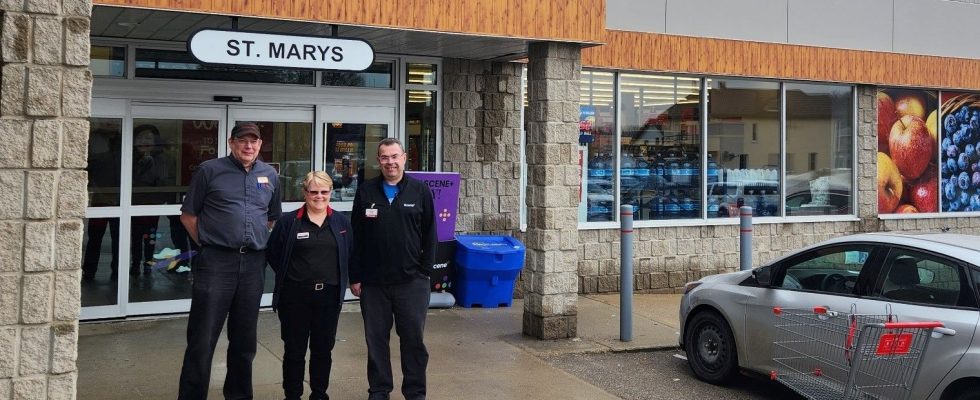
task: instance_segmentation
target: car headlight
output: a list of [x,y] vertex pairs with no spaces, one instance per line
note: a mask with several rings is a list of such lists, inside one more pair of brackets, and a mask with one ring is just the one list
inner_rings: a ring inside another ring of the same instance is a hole
[[689,282],[685,284],[683,294],[687,294],[694,289],[702,284],[704,282],[697,281],[693,281],[695,282]]

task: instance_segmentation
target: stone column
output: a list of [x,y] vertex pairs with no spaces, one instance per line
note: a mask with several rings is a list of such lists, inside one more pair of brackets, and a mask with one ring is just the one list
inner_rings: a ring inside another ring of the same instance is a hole
[[90,0],[0,0],[2,31],[0,50],[2,86],[0,90],[0,136],[3,146],[0,156],[0,399],[75,399],[78,320],[80,309],[80,275],[82,227],[86,204],[86,168],[92,78],[89,69],[89,29],[91,6]]
[[516,63],[455,59],[444,59],[443,64],[443,111],[443,170],[457,172],[461,174],[460,203],[456,229],[461,232],[515,234],[520,228],[520,114],[521,110],[520,85],[521,64]]
[[529,45],[528,88],[529,109],[526,115],[527,134],[526,145],[528,180],[527,192],[528,224],[525,240],[527,255],[524,279],[524,301],[523,334],[542,339],[575,338],[577,330],[577,247],[578,243],[577,216],[579,181],[579,162],[577,152],[579,109],[579,81],[581,66],[580,48],[576,45],[544,42]]

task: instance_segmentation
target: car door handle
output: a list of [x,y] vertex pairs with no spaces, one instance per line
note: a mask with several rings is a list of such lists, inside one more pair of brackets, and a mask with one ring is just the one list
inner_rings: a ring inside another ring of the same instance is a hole
[[942,327],[937,327],[932,330],[933,334],[932,336],[937,338],[940,336],[955,336],[957,332],[953,329]]

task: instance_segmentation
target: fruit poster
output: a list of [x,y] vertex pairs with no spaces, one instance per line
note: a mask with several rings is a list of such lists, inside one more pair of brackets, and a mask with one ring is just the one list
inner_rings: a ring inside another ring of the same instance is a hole
[[941,206],[943,212],[980,211],[980,158],[980,106],[980,95],[966,93],[942,92],[941,123],[942,138],[940,143],[941,199]]
[[938,181],[939,174],[938,159],[938,102],[937,93],[933,91],[898,89],[880,89],[877,93],[877,139],[878,143],[877,164],[877,194],[879,214],[904,213],[932,213],[938,211],[940,191]]

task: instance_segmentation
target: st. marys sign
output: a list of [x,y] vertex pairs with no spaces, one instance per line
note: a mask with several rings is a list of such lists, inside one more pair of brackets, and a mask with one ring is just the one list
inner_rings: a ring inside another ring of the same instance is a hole
[[364,40],[329,37],[286,35],[211,29],[204,29],[193,34],[187,42],[188,51],[200,62],[210,64],[241,65],[306,69],[362,71],[370,66],[374,60],[374,49]]

